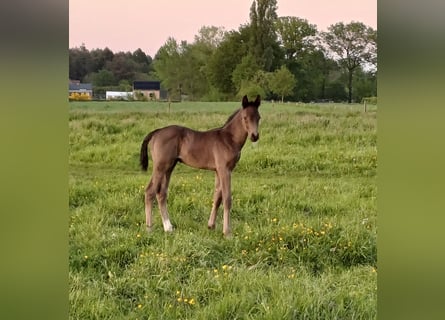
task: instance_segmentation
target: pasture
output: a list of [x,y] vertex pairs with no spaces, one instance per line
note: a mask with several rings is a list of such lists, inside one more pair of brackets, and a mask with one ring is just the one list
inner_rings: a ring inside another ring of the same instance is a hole
[[171,124],[178,124],[202,131],[221,126],[233,111],[240,106],[240,102],[222,103],[187,102],[171,104],[170,111],[167,103],[141,102],[74,102],[69,107],[69,285],[70,319],[377,319],[377,234],[376,185],[377,163],[376,134],[376,106],[369,106],[366,114],[361,105],[324,104],[261,104],[260,140],[255,144],[247,140],[240,160],[232,175],[232,210],[231,214],[232,238],[226,240],[222,234],[222,208],[220,208],[215,231],[207,229],[214,187],[214,173],[177,164],[171,179],[168,201],[170,218],[175,228],[174,233],[164,233],[158,207],[154,206],[154,224],[152,233],[145,232],[144,191],[151,174],[151,158],[148,173],[140,171],[139,153],[142,140],[149,131]]

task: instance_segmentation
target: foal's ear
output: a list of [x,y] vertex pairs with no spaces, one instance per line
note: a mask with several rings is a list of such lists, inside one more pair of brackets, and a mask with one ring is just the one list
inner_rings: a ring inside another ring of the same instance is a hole
[[254,106],[258,108],[260,106],[261,100],[260,95],[257,95],[256,100],[254,102]]
[[249,102],[247,96],[248,95],[245,95],[242,100],[242,107],[245,108],[248,106]]

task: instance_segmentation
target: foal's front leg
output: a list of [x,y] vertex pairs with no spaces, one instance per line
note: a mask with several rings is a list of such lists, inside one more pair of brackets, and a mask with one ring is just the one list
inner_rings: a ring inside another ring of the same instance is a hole
[[231,235],[230,222],[230,213],[232,201],[231,196],[231,170],[225,169],[218,173],[220,181],[222,193],[222,199],[224,208],[223,223],[223,232],[224,236],[228,237]]
[[215,229],[215,226],[217,214],[218,209],[222,201],[222,193],[221,186],[219,180],[217,172],[215,175],[215,189],[214,193],[213,202],[211,213],[208,222],[208,228],[211,229]]

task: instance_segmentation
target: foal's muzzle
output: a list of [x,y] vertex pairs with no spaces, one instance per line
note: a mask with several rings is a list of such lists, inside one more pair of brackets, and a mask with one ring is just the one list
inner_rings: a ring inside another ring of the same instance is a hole
[[250,138],[252,142],[256,142],[259,138],[259,133],[256,134],[252,133],[250,137]]

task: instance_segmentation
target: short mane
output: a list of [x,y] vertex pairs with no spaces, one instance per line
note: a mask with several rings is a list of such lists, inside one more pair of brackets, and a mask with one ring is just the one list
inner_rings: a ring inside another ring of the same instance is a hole
[[242,108],[239,109],[232,113],[222,127],[223,127],[229,123],[239,112],[239,110],[240,112]]

